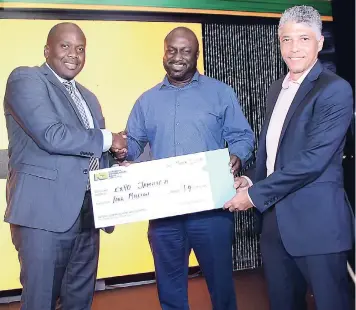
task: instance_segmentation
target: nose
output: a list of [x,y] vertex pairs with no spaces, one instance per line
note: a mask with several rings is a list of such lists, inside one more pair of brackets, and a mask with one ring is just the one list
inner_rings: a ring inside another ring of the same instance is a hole
[[71,46],[68,51],[68,57],[77,58],[78,56],[78,55],[77,51],[75,47]]
[[291,51],[294,52],[298,52],[299,50],[299,45],[298,40],[293,40],[292,42],[292,46]]
[[176,61],[182,60],[182,55],[180,51],[177,51],[174,56],[173,59]]

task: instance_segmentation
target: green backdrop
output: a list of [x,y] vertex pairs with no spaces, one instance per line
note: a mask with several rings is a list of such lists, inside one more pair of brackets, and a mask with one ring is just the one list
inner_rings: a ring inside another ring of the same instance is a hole
[[0,0],[0,2],[17,2],[40,3],[72,4],[110,5],[131,6],[163,7],[166,8],[179,8],[202,9],[228,10],[260,12],[282,13],[285,9],[294,5],[298,5],[305,4],[314,6],[323,15],[327,15],[331,16],[331,5],[329,0],[31,0],[33,1],[25,0]]

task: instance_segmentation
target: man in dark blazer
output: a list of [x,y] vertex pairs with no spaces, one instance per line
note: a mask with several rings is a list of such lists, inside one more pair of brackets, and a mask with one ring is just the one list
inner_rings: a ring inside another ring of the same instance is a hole
[[44,52],[46,63],[39,67],[19,67],[12,72],[8,79],[4,101],[4,107],[9,143],[9,170],[7,182],[7,207],[4,220],[10,224],[12,239],[18,254],[21,267],[20,279],[23,287],[21,303],[21,310],[55,310],[57,300],[62,310],[90,309],[95,285],[99,248],[99,231],[94,227],[90,189],[88,179],[89,171],[109,166],[109,148],[113,151],[126,147],[123,137],[106,130],[104,120],[99,103],[94,94],[74,80],[84,66],[86,40],[82,31],[77,25],[70,23],[62,23],[55,26],[50,30]]
[[261,250],[272,310],[297,310],[306,309],[305,297],[308,284],[313,292],[317,309],[322,310],[347,310],[351,309],[347,270],[347,251],[352,247],[352,213],[343,186],[343,171],[342,164],[345,136],[351,120],[353,111],[353,97],[351,87],[346,81],[323,67],[317,59],[318,52],[322,49],[323,41],[321,34],[322,25],[319,13],[310,6],[298,6],[286,10],[280,19],[279,28],[279,36],[282,56],[289,69],[287,76],[273,83],[267,97],[266,119],[261,131],[254,175],[249,175],[252,181],[245,177],[237,178],[235,184],[238,193],[224,206],[232,211],[245,210],[252,207],[262,216],[261,243]]

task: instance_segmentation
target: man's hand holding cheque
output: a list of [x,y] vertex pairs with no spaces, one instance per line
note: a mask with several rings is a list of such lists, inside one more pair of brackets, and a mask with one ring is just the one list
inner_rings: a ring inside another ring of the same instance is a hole
[[234,197],[230,200],[224,204],[224,209],[229,209],[230,212],[239,211],[243,211],[248,210],[248,209],[253,207],[253,205],[250,198],[249,197],[248,193],[248,189],[252,184],[247,177],[236,177],[235,179],[234,186],[235,190],[236,188],[236,193]]
[[230,155],[230,160],[229,165],[231,169],[230,170],[231,173],[235,176],[241,169],[241,159],[235,155],[231,154]]

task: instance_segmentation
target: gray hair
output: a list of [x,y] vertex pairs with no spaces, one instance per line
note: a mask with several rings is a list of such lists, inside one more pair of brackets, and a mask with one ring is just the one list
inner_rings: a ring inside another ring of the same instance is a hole
[[278,32],[280,35],[280,30],[283,25],[289,22],[302,23],[307,25],[312,28],[315,33],[318,40],[320,39],[322,30],[322,23],[320,15],[317,10],[310,6],[300,5],[302,6],[295,6],[285,10],[280,19],[278,28]]

